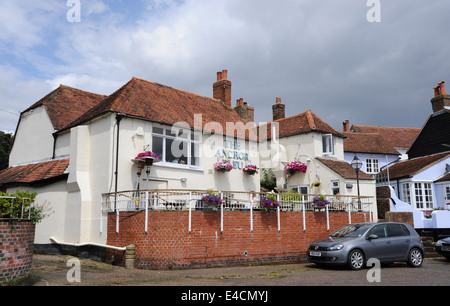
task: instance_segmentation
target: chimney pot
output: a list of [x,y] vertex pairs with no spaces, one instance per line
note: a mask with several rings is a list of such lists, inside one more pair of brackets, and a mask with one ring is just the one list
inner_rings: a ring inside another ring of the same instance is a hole
[[220,72],[217,72],[217,81],[220,81],[222,78],[222,72],[218,71]]
[[227,79],[227,70],[222,70],[222,79]]
[[446,94],[444,84],[446,83],[443,81],[439,83],[438,82],[440,94],[443,95],[441,94]]
[[435,93],[435,97],[439,96],[440,95],[440,91],[438,86],[437,86],[433,88]]
[[350,131],[349,124],[349,120],[345,120],[343,123],[343,132],[348,132]]

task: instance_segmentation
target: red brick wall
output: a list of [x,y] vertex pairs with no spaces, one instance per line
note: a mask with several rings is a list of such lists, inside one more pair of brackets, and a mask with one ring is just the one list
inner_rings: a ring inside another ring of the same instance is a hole
[[30,271],[33,257],[35,232],[35,225],[30,222],[0,222],[0,282],[13,279],[25,275]]
[[[330,231],[327,232],[326,213],[306,213],[306,232],[303,231],[303,213],[280,213],[280,232],[278,232],[277,213],[269,213],[253,212],[253,232],[250,231],[250,214],[246,212],[223,212],[224,232],[220,233],[220,212],[192,212],[192,232],[188,232],[188,212],[149,212],[148,233],[144,231],[145,212],[140,213],[121,213],[120,220],[119,234],[116,233],[116,214],[110,214],[108,218],[108,245],[121,246],[132,244],[137,245],[136,258],[136,267],[143,269],[162,269],[204,267],[271,262],[298,262],[305,259],[306,251],[311,241],[328,236],[332,232],[348,223],[348,213],[330,213]],[[370,216],[366,214],[352,214],[352,223],[368,221]]]

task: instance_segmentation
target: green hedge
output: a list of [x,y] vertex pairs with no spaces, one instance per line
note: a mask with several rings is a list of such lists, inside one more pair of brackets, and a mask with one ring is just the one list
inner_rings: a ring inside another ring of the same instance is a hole
[[34,200],[35,200],[37,193],[31,193],[28,191],[17,191],[14,193],[6,193],[0,192],[0,219],[21,220],[30,220],[34,223],[38,223],[47,216],[46,211],[44,205],[36,205]]

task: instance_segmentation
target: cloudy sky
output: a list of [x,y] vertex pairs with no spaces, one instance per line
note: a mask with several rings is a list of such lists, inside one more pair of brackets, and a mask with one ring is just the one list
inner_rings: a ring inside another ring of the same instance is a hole
[[[447,81],[450,92],[450,0],[379,0],[379,16],[368,0],[79,0],[0,0],[0,131],[14,131],[21,112],[61,84],[101,94],[111,94],[134,76],[210,97],[217,70],[227,69],[232,86],[233,103],[240,97],[256,108],[256,122],[266,122],[272,120],[271,106],[279,96],[285,104],[288,117],[310,109],[335,128],[341,131],[343,120],[350,120],[351,124],[421,127],[431,112],[430,100],[433,96],[433,87],[440,81]],[[367,14],[379,18],[379,22],[369,22]]]

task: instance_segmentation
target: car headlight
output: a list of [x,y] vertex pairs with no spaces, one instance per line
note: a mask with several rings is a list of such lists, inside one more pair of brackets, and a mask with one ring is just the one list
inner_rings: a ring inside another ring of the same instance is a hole
[[438,241],[437,241],[435,245],[438,246],[442,246],[443,242],[444,241],[440,240]]
[[337,244],[339,245],[334,245],[329,247],[328,249],[329,251],[340,250],[344,247],[342,244]]

